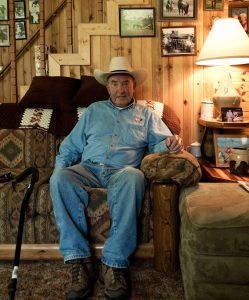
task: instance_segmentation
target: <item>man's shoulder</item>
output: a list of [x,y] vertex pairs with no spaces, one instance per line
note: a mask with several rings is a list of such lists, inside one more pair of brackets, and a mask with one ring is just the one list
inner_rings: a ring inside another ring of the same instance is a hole
[[97,101],[92,103],[87,107],[91,109],[92,108],[96,108],[105,106],[109,101],[107,100],[99,100]]
[[160,102],[155,101],[141,100],[137,100],[136,103],[137,109],[141,110],[142,111],[146,112],[150,115],[154,115],[160,117],[161,119],[163,112],[164,108],[164,104]]

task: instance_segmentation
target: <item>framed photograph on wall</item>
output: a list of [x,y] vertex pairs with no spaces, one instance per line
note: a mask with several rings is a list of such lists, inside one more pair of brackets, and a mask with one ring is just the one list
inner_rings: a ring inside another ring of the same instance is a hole
[[164,21],[171,20],[180,21],[182,20],[197,19],[197,0],[177,0],[179,1],[173,0],[159,0],[159,12],[160,20],[166,20]]
[[20,19],[24,19],[26,18],[26,14],[25,1],[16,1],[14,2],[15,10],[15,18],[16,20]]
[[10,46],[10,38],[9,25],[7,24],[1,24],[0,27],[0,47],[6,47]]
[[203,0],[203,6],[204,10],[223,10],[224,8],[224,0]]
[[161,30],[161,52],[162,56],[179,56],[196,55],[196,27],[194,26],[172,26],[170,27],[162,27]]
[[248,19],[248,6],[229,6],[229,17],[235,18],[238,19],[241,25],[247,33],[249,32]]
[[120,8],[119,11],[119,21],[120,37],[151,37],[155,36],[155,9],[153,8]]
[[16,40],[20,40],[25,39],[27,38],[26,27],[26,22],[24,21],[15,21],[15,36]]
[[29,16],[30,24],[39,24],[40,20],[40,9],[39,0],[29,0]]
[[0,0],[0,21],[4,21],[9,19],[9,13],[8,0]]
[[229,167],[229,162],[232,148],[241,147],[249,147],[249,137],[245,135],[241,135],[223,134],[216,134],[215,132],[214,137],[215,158],[216,167],[225,167],[225,168]]

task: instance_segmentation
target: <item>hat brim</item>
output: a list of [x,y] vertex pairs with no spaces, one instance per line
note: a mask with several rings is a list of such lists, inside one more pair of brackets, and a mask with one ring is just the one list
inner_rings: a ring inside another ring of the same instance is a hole
[[135,79],[136,83],[136,85],[139,85],[143,83],[147,78],[147,70],[145,69],[140,69],[132,71],[126,71],[120,70],[109,72],[104,72],[98,69],[95,69],[93,74],[96,80],[101,84],[105,86],[107,85],[108,79],[111,76],[117,74],[126,74],[131,76]]

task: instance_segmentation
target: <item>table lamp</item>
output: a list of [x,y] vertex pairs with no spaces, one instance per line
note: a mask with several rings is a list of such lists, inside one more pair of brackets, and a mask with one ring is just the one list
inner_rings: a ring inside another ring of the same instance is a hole
[[213,97],[214,106],[218,112],[217,120],[221,120],[221,107],[239,107],[241,99],[239,94],[233,86],[229,70],[229,65],[234,65],[249,64],[249,39],[245,31],[241,25],[238,19],[232,18],[226,18],[224,19],[219,19],[215,21],[200,52],[196,62],[197,65],[210,66],[224,66],[224,70],[222,78],[220,79],[218,88]]

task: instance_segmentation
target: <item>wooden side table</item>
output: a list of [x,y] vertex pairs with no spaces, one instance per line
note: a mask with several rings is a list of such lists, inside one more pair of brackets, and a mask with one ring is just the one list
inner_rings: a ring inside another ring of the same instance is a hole
[[[249,119],[246,119],[242,122],[224,122],[218,121],[215,119],[209,120],[205,120],[200,118],[199,120],[198,118],[198,124],[202,126],[204,129],[204,131],[201,144],[201,148],[202,154],[205,159],[211,161],[209,162],[215,163],[214,143],[213,138],[214,134],[239,134],[248,135],[249,131]],[[208,147],[209,151],[206,151]]]
[[199,162],[202,172],[203,176],[203,180],[206,180],[210,182],[230,182],[245,181],[249,181],[249,175],[247,176],[242,176],[230,173],[230,172],[229,168],[221,168],[215,167],[215,165],[204,160],[200,159]]

